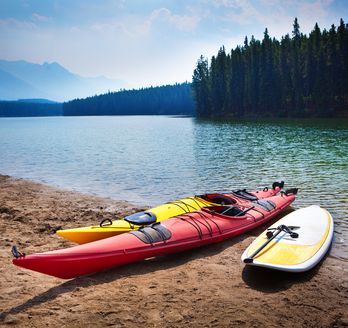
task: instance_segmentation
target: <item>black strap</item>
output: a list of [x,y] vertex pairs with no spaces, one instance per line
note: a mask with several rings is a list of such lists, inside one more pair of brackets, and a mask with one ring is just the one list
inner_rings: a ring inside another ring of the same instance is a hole
[[143,227],[139,228],[138,230],[132,231],[129,233],[135,236],[144,243],[153,245],[154,244],[160,242],[162,242],[166,243],[166,241],[170,239],[172,235],[169,229],[168,229],[159,222]]
[[[212,229],[210,225],[207,221],[208,220],[204,219],[201,215],[201,217],[204,221],[206,223],[204,223],[197,218],[194,217],[194,216],[187,214],[183,216],[187,216],[193,220],[197,225],[200,224],[204,226],[208,231],[209,235],[212,236]],[[202,230],[202,234],[203,236],[203,232]]]
[[259,198],[245,190],[244,188],[243,190],[232,191],[232,194],[237,197],[240,198],[251,201],[255,201]]
[[148,234],[144,227],[142,227],[138,229],[138,231],[144,234],[144,235],[151,245],[152,245],[154,241],[153,240],[153,239],[149,233]]
[[206,200],[198,196],[193,196],[195,197],[188,197],[191,199],[197,204],[198,208],[199,209],[203,207],[205,207],[198,203],[197,198],[203,203],[204,203],[205,206],[208,206],[210,202],[209,202]]
[[208,230],[211,237],[213,236],[213,230],[211,226],[207,220],[206,217],[206,215],[202,214],[204,213],[198,212],[196,213],[199,214],[202,220],[203,218],[204,222],[208,225],[204,225]]
[[204,238],[203,237],[203,233],[202,230],[195,220],[194,218],[192,221],[191,221],[185,218],[184,216],[188,216],[189,219],[191,219],[193,218],[187,215],[181,215],[183,216],[178,217],[182,220],[188,223],[194,227],[197,231],[200,239]]
[[269,212],[275,209],[276,208],[276,204],[269,200],[262,199],[255,202],[253,203],[257,206],[268,212]]
[[[175,205],[177,206],[183,210],[186,213],[198,210],[192,205],[187,203],[182,200],[175,200],[177,201],[173,201],[166,203],[169,204]],[[200,209],[202,207],[196,203],[198,202],[195,200],[194,199],[194,197],[189,197],[189,199],[193,199],[198,206],[199,206]],[[186,210],[181,206],[179,205],[182,204],[184,206],[186,206]]]
[[[214,219],[208,216],[204,213],[200,211],[198,211],[197,214],[198,214],[202,217],[203,216],[206,220],[210,220],[214,225],[215,223],[215,225],[219,231],[220,234],[222,234],[222,232],[219,225],[216,223]],[[214,214],[214,212],[210,212],[212,213],[213,216]],[[212,232],[213,234],[213,231]]]
[[157,228],[159,229],[155,228],[158,226],[159,228],[160,222],[157,223],[153,224],[152,223],[151,228],[158,232],[164,242],[165,242],[167,238],[166,236],[161,229]]

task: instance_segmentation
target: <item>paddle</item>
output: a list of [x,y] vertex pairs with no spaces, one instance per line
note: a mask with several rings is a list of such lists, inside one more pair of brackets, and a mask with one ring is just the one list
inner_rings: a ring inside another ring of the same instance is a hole
[[276,231],[272,232],[269,230],[267,231],[266,235],[268,239],[265,243],[258,248],[250,257],[244,259],[244,263],[253,263],[253,258],[263,249],[274,239],[279,235],[282,231],[289,234],[293,238],[298,238],[298,233],[292,231],[288,226],[285,225],[281,225],[276,228],[271,228],[273,231],[273,229]]

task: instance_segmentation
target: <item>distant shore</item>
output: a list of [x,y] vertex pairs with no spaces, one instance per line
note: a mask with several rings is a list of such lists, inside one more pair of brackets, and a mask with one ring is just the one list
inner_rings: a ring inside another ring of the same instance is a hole
[[[101,218],[112,218],[134,212],[140,209],[126,202],[111,200],[63,190],[26,180],[0,175],[0,258],[1,262],[0,307],[0,325],[23,327],[87,327],[93,323],[93,327],[104,327],[110,325],[117,327],[231,327],[235,326],[254,327],[339,327],[348,325],[348,295],[347,262],[327,256],[323,263],[310,272],[302,274],[289,274],[257,268],[246,268],[240,261],[240,254],[265,227],[219,244],[165,257],[143,261],[89,276],[65,281],[15,267],[11,262],[11,245],[16,244],[21,252],[32,253],[72,246],[73,244],[63,240],[53,233],[57,229],[97,224]],[[103,207],[102,215],[99,207]]]

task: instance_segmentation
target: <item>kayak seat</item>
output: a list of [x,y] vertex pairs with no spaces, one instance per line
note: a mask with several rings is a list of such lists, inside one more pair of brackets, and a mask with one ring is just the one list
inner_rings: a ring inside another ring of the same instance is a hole
[[136,225],[140,225],[140,226],[144,225],[148,225],[156,222],[157,218],[156,218],[155,214],[154,214],[150,212],[139,212],[125,217],[124,220],[132,224]]
[[149,226],[143,227],[135,231],[131,231],[130,234],[132,234],[142,241],[143,242],[147,244],[152,244],[158,242],[163,242],[171,238],[172,235],[170,231],[160,223],[159,222],[153,224]]
[[236,202],[236,201],[227,197],[225,197],[222,195],[217,195],[203,194],[205,195],[198,196],[198,197],[208,201],[212,202],[216,204],[229,205],[235,204]]
[[269,200],[257,200],[257,201],[252,203],[252,204],[265,210],[268,212],[276,208],[276,204],[273,202]]
[[246,191],[246,189],[244,189],[242,190],[232,191],[232,194],[237,197],[247,200],[252,201],[256,201],[259,199],[256,196]]

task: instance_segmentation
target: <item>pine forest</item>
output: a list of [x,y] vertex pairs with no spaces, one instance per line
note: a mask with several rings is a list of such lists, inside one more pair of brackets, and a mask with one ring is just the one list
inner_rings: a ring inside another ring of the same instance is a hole
[[256,40],[252,35],[250,42],[246,36],[243,46],[238,46],[227,54],[224,46],[209,60],[201,56],[194,71],[192,84],[196,106],[196,113],[198,117],[211,118],[220,118],[224,117],[237,118],[302,117],[328,117],[347,116],[348,112],[348,25],[341,19],[339,26],[332,25],[329,30],[321,30],[317,23],[308,36],[301,33],[298,21],[295,17],[292,34],[283,36],[280,41],[270,37],[266,27],[263,40]]

